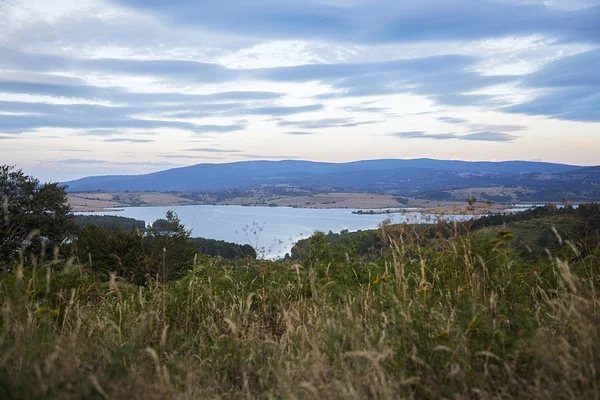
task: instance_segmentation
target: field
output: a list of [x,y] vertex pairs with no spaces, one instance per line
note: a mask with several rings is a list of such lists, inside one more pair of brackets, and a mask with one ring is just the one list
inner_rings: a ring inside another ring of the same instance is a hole
[[[402,204],[397,200],[399,196],[367,193],[322,193],[298,195],[277,195],[272,193],[260,191],[242,191],[240,196],[230,195],[222,199],[206,194],[191,195],[187,193],[131,192],[101,192],[69,193],[68,201],[74,212],[88,212],[101,211],[107,208],[162,206],[177,206],[197,204],[214,205],[278,206],[283,207],[318,208],[322,209],[333,208],[347,208],[370,209],[376,210],[382,208],[396,209],[402,207],[415,207],[431,213],[457,213],[464,212],[466,203],[462,201],[440,201],[423,199],[400,197]],[[508,210],[508,205],[482,202],[476,202],[470,211],[476,214]],[[471,192],[466,192],[459,195],[472,196]]]
[[[475,399],[498,398],[599,398],[600,390],[599,298],[600,258],[597,231],[580,217],[571,215],[536,218],[472,230],[467,227],[442,225],[427,227],[406,225],[386,226],[370,233],[369,246],[362,248],[359,236],[339,237],[339,244],[322,234],[314,235],[296,250],[294,260],[272,261],[195,257],[188,271],[175,280],[163,280],[168,261],[156,264],[155,278],[136,286],[121,275],[111,274],[107,280],[94,269],[94,260],[61,259],[14,266],[14,273],[0,273],[0,398],[196,399],[201,398],[241,399],[262,398],[386,399],[431,398]],[[540,236],[550,237],[540,255],[528,253],[522,243],[539,241]]]
[[[243,196],[235,197],[230,197],[220,200],[207,196],[192,200],[177,193],[139,192],[124,193],[120,192],[100,192],[96,193],[69,193],[69,202],[74,211],[98,211],[104,208],[131,206],[173,206],[193,204],[238,205],[262,205],[275,204],[282,206],[313,208],[367,208],[396,207],[400,205],[396,199],[397,196],[359,193],[323,193],[294,196],[286,196],[260,193],[256,194],[245,192]],[[417,200],[412,200],[415,205]]]
[[68,197],[69,204],[75,212],[86,211],[99,211],[106,208],[115,208],[129,206],[171,206],[193,204],[191,200],[179,197],[173,194],[152,192],[135,192],[131,193],[119,192],[109,193],[111,192],[99,192],[97,193],[70,193]]

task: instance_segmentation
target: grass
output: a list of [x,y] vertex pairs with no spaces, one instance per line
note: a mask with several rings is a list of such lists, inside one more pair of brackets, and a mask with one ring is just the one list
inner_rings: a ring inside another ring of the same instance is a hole
[[428,246],[409,225],[382,234],[388,242],[389,253],[372,262],[349,256],[343,261],[331,258],[328,245],[315,239],[299,262],[258,260],[242,265],[200,256],[194,268],[178,281],[136,287],[115,277],[104,283],[87,267],[61,259],[33,266],[16,266],[14,274],[0,274],[0,398],[13,399],[122,399],[275,398],[372,399],[451,398],[459,399],[514,398],[600,398],[599,300],[600,266],[599,251],[584,254],[575,242],[565,241],[561,259],[551,254],[539,260],[524,260],[509,244],[512,238],[508,233],[482,237],[470,232],[446,238]]

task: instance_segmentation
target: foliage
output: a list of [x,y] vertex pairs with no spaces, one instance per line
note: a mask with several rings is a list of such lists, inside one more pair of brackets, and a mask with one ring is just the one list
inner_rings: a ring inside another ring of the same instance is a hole
[[91,223],[80,229],[72,247],[77,260],[86,265],[98,275],[108,279],[112,273],[129,282],[140,285],[144,285],[153,280],[174,280],[193,267],[196,254],[215,256],[231,259],[242,258],[256,259],[256,252],[250,245],[240,245],[217,240],[198,238],[190,238],[190,233],[183,225],[175,213],[169,211],[164,219],[158,220],[146,230],[141,230],[136,226],[134,230],[121,229],[121,226],[131,226],[140,222],[132,219],[119,219],[103,218],[97,219],[104,227]]
[[109,229],[93,224],[89,224],[80,230],[77,239],[74,244],[76,256],[80,263],[88,264],[90,269],[106,280],[114,273],[121,277],[125,277],[132,282],[139,283],[144,283],[149,279],[157,276],[158,268],[151,269],[150,266],[158,264],[161,260],[151,260],[144,244],[144,239],[139,231],[127,231],[119,229]]
[[471,225],[471,229],[478,229],[484,227],[502,225],[506,223],[521,221],[550,216],[563,215],[575,215],[584,217],[588,217],[594,215],[600,215],[600,203],[590,203],[574,207],[570,205],[563,207],[558,207],[554,205],[546,205],[529,209],[521,212],[507,213],[498,213],[482,216],[473,220]]
[[241,264],[203,257],[177,280],[132,287],[116,277],[99,277],[89,266],[52,263],[17,268],[16,273],[0,275],[0,372],[0,397],[5,398],[127,398],[135,399],[258,398],[321,398],[325,399],[396,398],[502,398],[507,399],[596,398],[600,376],[600,325],[597,282],[600,271],[600,252],[578,258],[580,237],[570,240],[563,257],[555,255],[534,261],[524,259],[510,245],[512,233],[501,227],[493,237],[482,236],[466,227],[433,239],[426,229],[411,225],[381,226],[376,239],[389,247],[366,258],[340,255],[325,233],[311,237],[305,254],[295,261],[251,261]]
[[2,206],[0,210],[0,261],[10,261],[20,258],[44,257],[44,248],[53,249],[61,245],[74,228],[73,217],[70,213],[65,188],[57,183],[46,183],[40,184],[38,180],[27,175],[11,166],[0,165],[0,196],[2,200]]
[[194,248],[199,254],[222,257],[227,259],[246,258],[256,259],[257,255],[256,250],[248,244],[242,245],[227,242],[220,240],[201,238],[190,238],[190,242]]
[[[551,205],[531,209],[522,212],[486,215],[461,224],[441,222],[434,224],[411,225],[407,224],[393,225],[386,224],[384,235],[382,230],[370,230],[353,232],[343,231],[337,234],[331,232],[324,237],[331,246],[331,251],[340,259],[347,257],[366,259],[373,259],[390,254],[389,240],[408,240],[408,233],[411,232],[419,236],[424,245],[434,247],[454,235],[464,234],[470,231],[475,233],[474,237],[484,241],[493,238],[500,229],[514,232],[510,242],[513,248],[525,259],[547,258],[547,250],[554,252],[563,252],[567,244],[557,238],[557,233],[568,239],[576,238],[584,256],[594,251],[600,241],[600,203],[589,203],[573,207],[558,207]],[[292,259],[300,260],[304,258],[312,238],[299,240],[291,251]]]
[[82,228],[88,225],[93,224],[100,226],[108,230],[117,230],[117,229],[129,231],[134,231],[137,229],[141,232],[145,231],[146,225],[145,221],[120,216],[100,215],[75,215],[75,223]]
[[409,203],[409,199],[404,197],[396,197],[395,200],[399,203],[405,205],[407,205]]

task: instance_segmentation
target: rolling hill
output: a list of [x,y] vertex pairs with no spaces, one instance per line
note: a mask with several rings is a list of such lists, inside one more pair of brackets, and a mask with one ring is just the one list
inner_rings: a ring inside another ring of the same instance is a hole
[[[328,187],[334,190],[352,190],[436,198],[440,198],[440,191],[470,188],[515,187],[524,188],[522,199],[527,200],[596,199],[600,197],[600,167],[588,167],[538,162],[515,161],[501,162],[474,162],[422,159],[403,160],[385,159],[360,161],[345,163],[331,163],[289,160],[285,161],[253,161],[216,164],[200,164],[187,167],[171,169],[144,175],[121,175],[88,177],[66,183],[69,192],[98,191],[116,191],[205,192],[279,185],[310,187]],[[548,198],[542,198],[535,193],[541,193]],[[442,193],[441,199],[448,196]]]

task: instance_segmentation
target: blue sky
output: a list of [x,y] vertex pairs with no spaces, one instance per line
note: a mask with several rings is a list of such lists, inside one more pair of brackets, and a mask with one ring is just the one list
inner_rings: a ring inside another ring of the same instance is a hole
[[209,1],[111,0],[0,0],[0,147],[3,163],[15,164],[43,179],[62,180],[97,174],[144,173],[182,165],[262,159],[298,159],[335,162],[380,158],[431,158],[473,160],[540,160],[585,165],[600,165],[600,0],[540,1],[497,0],[493,1],[430,0],[401,2],[389,0],[234,0]]

